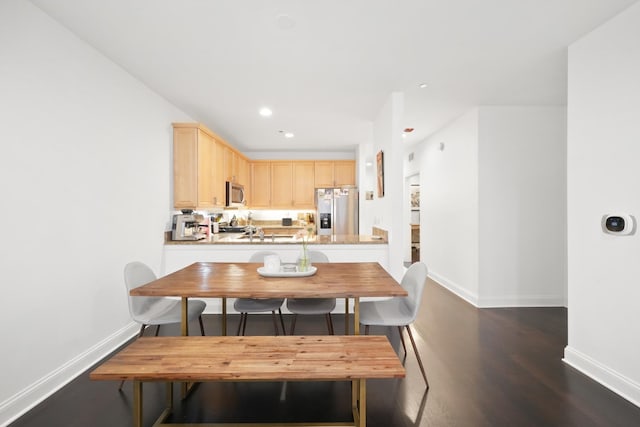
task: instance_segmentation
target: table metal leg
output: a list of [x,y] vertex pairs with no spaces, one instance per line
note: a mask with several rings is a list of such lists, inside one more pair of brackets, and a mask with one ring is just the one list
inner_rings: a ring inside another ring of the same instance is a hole
[[352,412],[353,416],[354,426],[359,427],[366,427],[366,380],[364,379],[352,380]]
[[223,297],[221,302],[222,304],[222,336],[226,336],[227,334],[227,298]]
[[143,411],[142,407],[143,401],[142,381],[133,380],[133,393],[134,391],[133,402],[134,405],[133,410],[133,427],[142,427],[143,423]]
[[171,412],[173,409],[173,383],[171,382],[167,382],[166,385],[166,406],[167,410]]
[[349,324],[349,298],[345,298],[345,335],[349,335],[349,329],[350,331]]
[[[188,313],[188,297],[182,297],[181,300],[182,309],[181,314],[181,336],[189,336]],[[181,393],[183,400],[187,395],[190,387],[189,383],[185,382],[181,384]]]
[[366,427],[366,379],[360,379],[359,382],[359,427]]
[[182,304],[181,317],[181,335],[184,336],[188,336],[188,298],[186,297],[182,297],[181,300]]
[[354,300],[354,335],[360,335],[360,324],[359,319],[360,315],[359,302],[359,297],[355,297]]

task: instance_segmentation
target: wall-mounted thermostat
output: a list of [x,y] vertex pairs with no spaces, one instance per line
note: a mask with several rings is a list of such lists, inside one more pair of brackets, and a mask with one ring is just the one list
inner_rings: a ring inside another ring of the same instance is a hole
[[605,233],[616,235],[631,235],[635,233],[636,225],[635,219],[632,215],[626,214],[607,214],[602,217],[602,228]]

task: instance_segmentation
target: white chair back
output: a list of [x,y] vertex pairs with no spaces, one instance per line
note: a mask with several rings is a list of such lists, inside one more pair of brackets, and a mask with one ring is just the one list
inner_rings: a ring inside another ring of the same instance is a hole
[[126,265],[124,271],[124,278],[126,287],[130,314],[135,321],[140,321],[141,317],[152,311],[154,306],[166,299],[159,297],[130,296],[129,291],[157,279],[153,271],[146,265],[140,262],[131,262]]
[[271,251],[259,251],[257,252],[256,252],[250,256],[249,262],[262,262],[264,261],[264,257],[270,255],[277,255],[275,252]]
[[402,298],[402,302],[411,314],[411,322],[413,322],[417,316],[421,301],[423,292],[428,274],[428,270],[426,264],[422,262],[416,262],[409,267],[402,279],[401,285],[408,293],[407,297]]
[[311,263],[319,262],[320,263],[329,262],[329,260],[326,254],[320,251],[309,251],[307,252],[309,259]]

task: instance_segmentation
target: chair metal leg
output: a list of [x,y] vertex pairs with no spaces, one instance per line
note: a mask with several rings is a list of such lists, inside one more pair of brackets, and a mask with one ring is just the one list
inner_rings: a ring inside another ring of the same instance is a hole
[[366,325],[365,328],[365,335],[368,335],[369,333],[369,326],[371,325]]
[[327,313],[325,316],[326,318],[328,330],[330,335],[334,335],[334,331],[332,319],[330,313]]
[[198,316],[200,317],[198,318],[201,332],[202,337],[203,336],[205,336],[205,332],[204,329],[202,316]]
[[246,313],[241,313],[240,321],[239,321],[237,333],[236,335],[239,336],[241,335],[242,328]]
[[274,309],[272,312],[271,310],[272,317],[275,333],[276,336],[280,335],[279,334],[279,332],[276,318],[275,311]]
[[427,378],[421,359],[416,345],[413,336],[411,332],[410,325],[406,325],[406,329],[407,331],[413,347],[421,372],[426,384],[427,389],[429,388],[429,384]]
[[281,324],[283,332],[283,335],[286,335],[286,331],[284,322],[282,312],[280,307],[278,310]]
[[294,313],[293,316],[290,332],[290,335],[294,335],[295,326],[297,318],[297,314]]
[[407,351],[405,343],[403,336],[403,331],[401,326],[396,327],[398,328],[400,338],[403,348],[405,354],[405,358],[407,354]]
[[160,327],[160,325],[157,325],[156,328],[155,336],[157,337],[159,333]]

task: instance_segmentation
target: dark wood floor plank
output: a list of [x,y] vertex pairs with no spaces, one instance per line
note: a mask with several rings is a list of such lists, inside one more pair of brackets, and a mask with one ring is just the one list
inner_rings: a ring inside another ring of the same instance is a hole
[[[596,426],[627,427],[640,425],[640,409],[562,362],[563,352],[567,342],[567,310],[562,308],[527,308],[477,309],[429,280],[414,334],[431,386],[427,393],[416,360],[408,341],[408,356],[403,353],[396,328],[371,328],[371,333],[386,334],[406,366],[406,379],[368,381],[368,423],[369,427],[567,426],[583,427]],[[172,422],[259,421],[279,422],[348,420],[351,415],[349,383],[293,382],[287,385],[286,400],[280,401],[281,383],[202,383],[185,402],[176,397],[176,410],[171,418]],[[85,373],[13,423],[12,427],[60,426],[69,427],[107,427],[131,425],[132,388],[129,382],[120,394],[117,382],[87,380],[89,373]],[[149,424],[158,414],[164,400],[164,387],[160,384],[147,384],[145,388],[145,419]],[[327,333],[323,316],[299,316],[295,332],[306,335]],[[270,316],[251,315],[247,328],[247,334],[271,335],[273,328]],[[220,330],[220,316],[205,315],[205,329],[213,333]],[[179,325],[161,329],[161,335],[179,335]],[[344,330],[343,315],[336,315],[334,320],[336,331]],[[231,315],[229,330],[235,331],[238,318]]]

